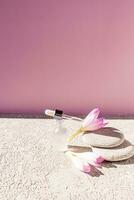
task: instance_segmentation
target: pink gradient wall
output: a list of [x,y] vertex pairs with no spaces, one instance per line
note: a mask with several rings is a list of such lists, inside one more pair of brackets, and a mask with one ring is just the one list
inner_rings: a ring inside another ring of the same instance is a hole
[[64,109],[66,112],[79,114],[87,112],[94,107],[100,107],[104,114],[117,115],[134,115],[134,93],[133,89],[134,85],[134,0],[128,0],[69,0],[65,1],[61,0],[0,0],[0,113],[42,113],[44,108],[55,108]]

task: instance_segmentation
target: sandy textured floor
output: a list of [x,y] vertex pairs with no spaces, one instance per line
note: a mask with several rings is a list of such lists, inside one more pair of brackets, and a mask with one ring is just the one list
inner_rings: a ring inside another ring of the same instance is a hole
[[[63,153],[55,151],[53,146],[54,142],[53,140],[54,120],[44,119],[4,119],[0,119],[0,200],[49,200],[53,199],[64,200],[81,200],[79,199],[86,200],[134,200],[134,157],[128,160],[123,162],[109,163],[105,163],[103,168],[99,171],[97,171],[91,176],[87,175],[76,170],[71,167],[70,162]],[[109,126],[120,129],[124,133],[126,138],[134,144],[134,120],[109,120]],[[78,123],[67,121],[63,123],[69,132],[79,126]]]

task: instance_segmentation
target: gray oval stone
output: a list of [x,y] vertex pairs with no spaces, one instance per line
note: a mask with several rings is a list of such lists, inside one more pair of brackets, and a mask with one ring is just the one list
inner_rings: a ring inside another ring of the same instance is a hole
[[134,146],[132,144],[125,140],[125,142],[121,145],[118,147],[109,149],[99,148],[94,147],[92,148],[93,152],[96,152],[100,154],[105,160],[110,161],[118,161],[125,160],[133,156],[134,156]]
[[118,146],[124,142],[124,135],[117,129],[109,127],[105,127],[105,128],[100,129],[94,132],[89,132],[85,133],[81,136],[83,141],[85,145],[91,145],[89,146],[99,147],[110,148]]

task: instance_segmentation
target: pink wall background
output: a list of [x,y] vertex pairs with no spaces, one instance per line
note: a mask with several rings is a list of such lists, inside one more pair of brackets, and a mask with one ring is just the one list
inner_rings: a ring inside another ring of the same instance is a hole
[[44,108],[56,108],[63,109],[67,112],[77,114],[86,113],[94,107],[98,107],[102,110],[103,114],[116,115],[134,115],[134,94],[133,90],[134,80],[134,0],[114,0],[110,1],[106,0],[69,0],[65,1],[61,0],[0,0],[0,113],[42,113]]

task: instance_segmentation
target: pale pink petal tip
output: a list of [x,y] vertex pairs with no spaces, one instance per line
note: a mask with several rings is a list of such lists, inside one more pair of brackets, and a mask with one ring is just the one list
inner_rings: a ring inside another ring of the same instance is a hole
[[82,171],[86,173],[92,172],[91,171],[91,166],[89,165],[85,165],[84,164],[83,169]]
[[101,156],[100,156],[96,159],[95,163],[98,164],[102,163],[104,160],[105,159]]
[[92,110],[96,113],[100,113],[100,109],[99,108],[95,108]]
[[99,108],[96,108],[92,110],[89,114],[89,115],[94,117],[95,119],[99,116],[100,112]]

